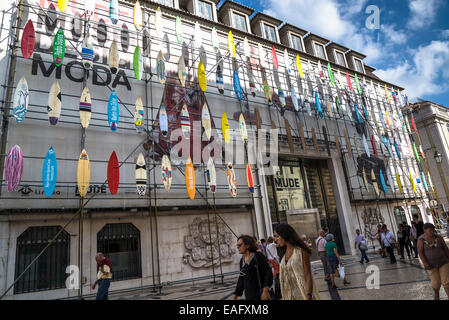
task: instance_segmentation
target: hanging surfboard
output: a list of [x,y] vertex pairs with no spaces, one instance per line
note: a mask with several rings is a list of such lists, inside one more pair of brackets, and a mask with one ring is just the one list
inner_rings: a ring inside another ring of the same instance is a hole
[[380,180],[383,191],[385,195],[388,193],[387,190],[387,188],[384,176],[383,175],[382,169],[380,169],[379,172]]
[[377,197],[379,197],[380,194],[377,181],[376,177],[374,173],[374,171],[375,170],[371,169],[371,178],[374,189]]
[[203,63],[205,69],[206,67],[207,69],[207,55],[203,45],[199,49],[199,58],[202,63]]
[[413,129],[416,135],[417,133],[418,135],[417,127],[416,127],[413,115],[411,115],[411,121]]
[[431,192],[429,191],[429,187],[428,185],[423,171],[422,174],[422,179],[424,187],[426,191],[427,192]]
[[31,19],[30,19],[25,26],[25,27],[22,34],[21,45],[21,51],[24,58],[26,59],[30,58],[33,53],[35,45],[35,31],[33,23]]
[[83,149],[79,157],[77,171],[77,181],[78,191],[81,198],[85,197],[88,191],[90,183],[90,163],[88,155],[85,149]]
[[185,180],[186,188],[188,195],[191,200],[194,200],[195,196],[195,174],[193,164],[191,158],[189,157],[186,163],[185,168]]
[[[108,39],[108,32],[105,20],[101,17],[98,22],[96,35],[97,45],[100,47],[105,47],[105,44]],[[83,30],[84,26],[84,17],[83,17],[77,12],[76,14],[75,12],[74,30],[77,30],[75,34],[77,35],[73,38],[74,33],[72,33],[73,40],[72,38],[72,41],[74,41],[78,42],[80,37],[84,34]]]
[[414,182],[414,180],[410,169],[409,172],[409,179],[413,189],[414,193],[417,194],[417,190]]
[[50,124],[52,125],[56,125],[60,117],[62,103],[61,105],[62,96],[60,87],[58,82],[54,81],[51,87],[49,94],[47,108],[48,115]]
[[270,87],[268,83],[268,81],[266,77],[265,76],[263,81],[264,87],[264,93],[268,103],[271,104],[272,100],[271,88]]
[[110,4],[110,8],[109,12],[111,21],[111,23],[115,25],[118,23],[119,19],[119,5],[118,0],[111,0]]
[[140,196],[144,196],[146,194],[147,184],[147,174],[146,163],[142,152],[140,152],[136,161],[136,171],[135,175],[136,177],[136,184],[137,192]]
[[176,31],[176,35],[178,44],[182,44],[183,40],[183,31],[182,22],[179,16],[177,16],[176,19],[176,23],[175,27]]
[[367,192],[371,191],[369,190],[369,186],[367,177],[365,167],[362,167],[362,176],[364,183],[365,188]]
[[164,84],[166,80],[166,71],[164,59],[163,55],[162,50],[160,50],[157,59],[157,74],[160,84]]
[[284,49],[284,61],[285,71],[289,74],[291,73],[290,66],[289,57],[287,49]]
[[178,62],[178,77],[182,87],[185,87],[185,83],[186,81],[187,75],[184,58],[183,55],[181,55]]
[[371,137],[371,142],[375,156],[378,158],[379,158],[379,156],[375,141],[374,136],[373,134]]
[[326,105],[326,109],[330,117],[333,118],[333,115],[332,104],[327,98],[325,101]]
[[113,89],[110,95],[108,103],[108,121],[110,129],[114,132],[117,130],[119,121],[119,106],[118,99],[116,94],[115,89]]
[[215,25],[212,29],[211,35],[211,39],[212,45],[215,51],[218,51],[219,47],[219,40],[216,28],[215,29]]
[[296,111],[299,112],[299,108],[298,97],[296,93],[295,87],[294,84],[291,88],[291,97],[293,105]]
[[142,12],[139,0],[137,0],[134,6],[133,11],[133,23],[137,31],[139,31],[142,29],[143,25]]
[[236,96],[239,101],[242,99],[242,90],[240,82],[240,79],[238,74],[238,70],[236,69],[233,74],[233,81],[234,89]]
[[387,167],[387,178],[391,189],[393,193],[395,192],[395,188],[393,180],[391,173],[391,171],[389,167]]
[[207,182],[209,186],[210,190],[213,194],[216,192],[216,172],[214,163],[212,157],[210,157],[207,164],[206,175]]
[[151,38],[148,28],[144,28],[143,32],[142,45],[142,52],[143,56],[148,57],[150,57],[151,51]]
[[211,135],[211,129],[212,131],[211,124],[211,119],[208,106],[206,102],[203,104],[201,117],[202,119],[202,125],[204,129],[204,131],[206,135],[207,141],[210,141]]
[[257,107],[254,109],[254,113],[256,120],[256,126],[258,130],[261,130],[261,119],[259,111]]
[[227,172],[227,178],[228,184],[232,197],[236,198],[237,194],[236,181],[235,174],[232,163],[230,161],[227,165],[227,169],[226,174]]
[[163,22],[162,13],[160,7],[158,7],[155,13],[155,27],[156,33],[159,38],[162,38],[163,36]]
[[45,196],[47,197],[51,197],[55,189],[57,178],[57,161],[54,149],[50,147],[46,155],[43,166],[42,173],[42,184]]
[[244,37],[243,46],[243,51],[246,58],[250,58],[250,48],[248,40],[246,36]]
[[356,120],[360,125],[362,122],[358,109],[357,104],[358,103],[354,102],[354,113],[356,117],[355,121]]
[[301,61],[299,55],[300,54],[297,54],[296,59],[296,64],[298,72],[301,78],[304,78],[303,70]]
[[118,70],[119,64],[119,57],[118,53],[117,44],[115,40],[113,40],[110,47],[109,51],[108,62],[110,69],[110,71],[114,74],[116,74]]
[[413,149],[415,157],[418,163],[422,162],[421,161],[421,160],[417,151],[416,145],[413,141],[412,146],[413,144]]
[[272,49],[272,58],[273,64],[277,71],[279,71],[279,67],[278,60],[275,48],[273,46]]
[[408,119],[408,118],[406,115],[404,118],[406,125],[408,133],[411,134],[411,130],[410,125]]
[[346,72],[346,77],[348,86],[351,92],[355,91],[353,89],[353,88],[350,78],[349,74],[350,73]]
[[137,80],[141,80],[143,72],[143,59],[141,54],[141,50],[139,46],[136,46],[133,57],[133,66],[134,74]]
[[89,34],[84,38],[82,50],[81,54],[83,67],[87,70],[93,69],[92,68],[94,58],[94,54],[92,40],[92,38]]
[[83,91],[81,95],[79,107],[80,115],[80,121],[83,128],[87,128],[89,125],[91,118],[91,98],[88,87],[86,86]]
[[399,160],[402,160],[401,154],[397,143],[395,138],[394,141],[394,145],[397,156]]
[[23,121],[27,113],[29,101],[29,94],[28,85],[25,77],[22,77],[17,84],[14,94],[13,103],[13,114],[17,122],[20,123]]
[[120,168],[117,156],[115,152],[116,151],[113,151],[110,157],[108,162],[107,171],[108,187],[111,194],[113,195],[117,194],[120,178]]
[[334,85],[335,87],[335,82],[333,72],[329,61],[328,63],[328,75],[331,83],[333,87]]
[[350,158],[353,158],[352,150],[352,146],[351,146],[347,131],[348,130],[344,129],[344,134],[346,145],[347,151]]
[[202,61],[200,61],[198,65],[198,80],[200,88],[203,92],[205,92],[207,88],[207,82],[204,65]]
[[315,91],[315,102],[318,113],[321,119],[324,119],[323,113],[320,100],[319,98],[318,91]]
[[201,29],[199,24],[197,20],[195,23],[194,32],[194,41],[195,47],[199,49],[202,45],[202,40]]
[[66,9],[68,5],[69,0],[58,0],[58,7],[61,12],[64,12]]
[[144,130],[144,122],[145,114],[143,104],[140,96],[138,96],[136,100],[135,107],[134,118],[134,122],[137,133],[141,134]]
[[167,155],[163,155],[162,159],[161,168],[161,172],[162,182],[167,193],[168,192],[169,192],[171,188],[172,178],[172,169],[170,161]]
[[14,145],[9,151],[5,161],[5,181],[7,189],[7,192],[17,191],[19,187],[21,181],[23,170],[23,154],[21,149],[18,145]]
[[267,66],[266,65],[265,53],[263,48],[261,44],[259,42],[258,44],[258,52],[260,65],[263,67]]
[[216,58],[217,62],[216,77],[216,83],[218,90],[220,94],[224,94],[224,90],[223,71],[223,61],[221,53],[219,49],[217,49],[217,53]]
[[182,132],[184,136],[186,139],[190,139],[191,131],[191,126],[190,117],[186,103],[184,102],[181,113],[181,124]]
[[236,57],[235,45],[233,36],[232,31],[229,31],[227,39],[229,52],[231,57],[234,58]]
[[253,193],[254,193],[254,183],[253,174],[251,168],[249,164],[247,164],[246,169],[246,174],[248,186],[250,192]]
[[227,145],[230,141],[230,131],[228,119],[226,113],[227,112],[223,112],[221,119],[221,127],[224,140]]
[[254,76],[252,70],[250,61],[248,60],[246,64],[247,66],[247,73],[249,85],[249,90],[250,94],[254,97],[256,96],[256,85]]
[[425,159],[426,159],[425,154],[423,150],[422,145],[419,145],[419,150],[422,158]]
[[362,95],[362,92],[358,78],[357,73],[355,73],[355,81],[357,89],[360,95],[361,93]]
[[164,55],[164,59],[168,62],[169,62],[171,54],[170,49],[170,43],[167,32],[166,34],[165,32],[164,35],[162,42],[162,46]]
[[365,152],[367,155],[369,159],[371,155],[370,154],[369,147],[367,141],[367,140],[364,134],[362,136],[362,141],[365,151]]
[[311,130],[312,132],[312,137],[314,148],[314,152],[317,154],[319,154],[318,144],[317,139],[316,132],[314,127],[313,126]]
[[398,173],[396,171],[396,180],[398,184],[398,186],[400,193],[403,193],[402,183],[400,177]]
[[242,112],[239,117],[239,127],[242,140],[246,146],[247,142],[248,144],[248,134],[246,125],[245,120]]
[[57,32],[54,39],[53,46],[53,61],[56,66],[61,66],[64,58],[65,56],[65,38],[63,29],[60,27]]
[[159,115],[159,120],[160,130],[163,137],[166,138],[168,135],[168,119],[166,109],[164,105],[162,104],[160,108]]

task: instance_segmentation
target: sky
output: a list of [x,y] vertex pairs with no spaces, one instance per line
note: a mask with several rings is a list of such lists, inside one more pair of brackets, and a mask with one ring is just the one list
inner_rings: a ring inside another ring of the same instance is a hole
[[[376,68],[375,74],[382,79],[405,88],[406,93],[411,101],[428,100],[449,107],[449,0],[283,0],[233,0],[262,12],[340,44],[366,55],[365,64]],[[375,12],[379,13],[379,24],[375,24],[374,16]],[[225,1],[221,0],[220,5]]]

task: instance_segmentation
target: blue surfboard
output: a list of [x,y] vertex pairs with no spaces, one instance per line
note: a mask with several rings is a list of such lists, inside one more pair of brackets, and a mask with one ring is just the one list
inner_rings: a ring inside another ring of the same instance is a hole
[[119,7],[118,0],[111,0],[110,5],[110,9],[109,14],[110,12],[110,17],[112,24],[117,24],[119,19]]
[[425,177],[424,172],[422,172],[422,179],[426,192],[429,192],[429,188]]
[[115,90],[112,90],[109,100],[108,105],[108,120],[110,128],[114,133],[117,129],[119,121],[119,108],[118,99]]
[[365,151],[368,157],[369,159],[370,157],[370,153],[368,145],[367,140],[364,134],[362,136],[362,142],[364,146]]
[[354,102],[354,109],[357,121],[357,122],[361,124],[362,122],[362,121],[359,114],[358,110],[357,103]]
[[384,116],[380,107],[380,105],[378,105],[379,109],[378,107],[379,112],[379,116],[382,126],[384,129],[385,131],[386,129],[386,124],[384,118]]
[[56,185],[57,175],[57,162],[55,152],[53,148],[54,147],[50,147],[45,158],[42,171],[42,183],[44,192],[47,197],[51,197],[54,191]]
[[322,120],[324,118],[323,115],[323,113],[320,101],[319,96],[317,91],[315,91],[315,102],[317,110]]
[[401,154],[399,150],[399,148],[397,144],[396,139],[394,139],[394,144],[395,150],[397,154],[399,160],[402,160]]
[[380,169],[379,173],[380,177],[381,184],[383,189],[384,193],[387,194],[387,188],[383,174],[382,170]]
[[239,77],[238,75],[238,71],[236,69],[234,72],[233,79],[234,89],[236,96],[239,101],[242,99],[242,90]]
[[387,136],[383,135],[381,135],[381,140],[382,142],[385,146],[390,154],[390,155],[393,159],[394,156],[391,148],[391,144],[389,138]]
[[168,120],[165,106],[163,105],[162,104],[160,110],[159,114],[160,130],[163,136],[166,137],[168,133]]
[[369,121],[369,117],[367,109],[365,105],[366,104],[362,104],[364,111],[366,120]]

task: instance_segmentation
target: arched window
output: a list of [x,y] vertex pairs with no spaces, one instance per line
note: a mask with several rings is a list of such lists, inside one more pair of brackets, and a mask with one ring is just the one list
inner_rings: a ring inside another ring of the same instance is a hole
[[394,208],[394,213],[396,224],[397,227],[404,222],[406,222],[407,221],[405,212],[402,206],[399,206]]
[[[65,281],[68,275],[64,272],[69,264],[70,235],[64,230],[56,240],[40,257],[14,286],[14,294],[56,289],[65,287]],[[15,271],[15,277],[16,279],[37,256],[57,233],[61,227],[59,226],[44,226],[42,227],[30,227],[17,238],[17,249]]]
[[419,217],[419,220],[422,221],[423,221],[422,214],[421,216],[421,211],[417,205],[412,205],[410,208],[410,212],[413,218],[414,213],[415,215],[416,213]]
[[117,281],[138,278],[140,278],[142,274],[141,267],[140,231],[131,223],[119,223],[117,224],[106,224],[97,235],[97,244],[98,252],[102,252],[105,256],[109,258],[112,264],[112,268],[113,272],[112,281]]

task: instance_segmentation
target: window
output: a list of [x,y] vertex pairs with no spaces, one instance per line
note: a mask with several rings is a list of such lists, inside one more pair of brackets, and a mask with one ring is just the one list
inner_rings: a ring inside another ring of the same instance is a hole
[[112,281],[117,281],[138,278],[142,276],[141,265],[140,232],[132,223],[121,223],[119,224],[106,224],[103,228],[97,235],[97,251],[102,253],[109,258],[112,264],[112,268],[113,274]]
[[[52,290],[60,288],[65,288],[65,281],[68,275],[64,272],[69,264],[70,235],[64,230],[56,240],[31,267],[17,283],[14,287],[14,294],[47,290]],[[15,277],[16,279],[37,256],[57,233],[61,227],[57,226],[47,226],[43,227],[30,227],[17,238],[17,253],[15,271]]]
[[295,35],[291,34],[290,33],[291,37],[292,47],[297,50],[302,51],[302,45],[301,38]]
[[354,58],[356,72],[357,71],[361,73],[364,73],[362,64],[361,60]]
[[[399,224],[403,224],[402,223],[407,221],[404,209],[402,209],[404,208],[400,206],[394,208],[394,214],[397,228],[398,226],[399,228]],[[391,231],[393,231],[392,229]]]
[[247,32],[246,21],[246,20],[245,16],[233,12],[233,23],[235,28],[244,32]]
[[212,10],[212,6],[210,3],[202,1],[198,1],[198,15],[204,18],[211,20],[213,20]]
[[316,43],[314,43],[316,56],[323,59],[326,59],[324,48],[324,46],[320,44]]
[[417,214],[419,216],[419,220],[422,221],[423,221],[423,216],[422,218],[421,212],[418,206],[414,205],[413,204],[410,208],[410,213],[412,216],[412,218],[414,214]]
[[335,53],[336,63],[342,66],[343,66],[347,67],[346,66],[344,55],[342,52],[336,50],[334,51]]
[[155,0],[155,2],[156,2],[163,5],[173,7],[173,0]]
[[265,34],[265,38],[274,42],[278,41],[276,39],[276,37],[275,28],[273,26],[267,25],[264,23],[263,25]]

